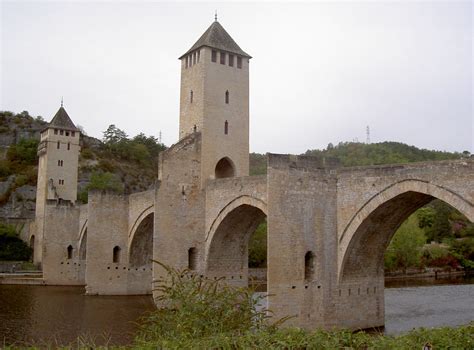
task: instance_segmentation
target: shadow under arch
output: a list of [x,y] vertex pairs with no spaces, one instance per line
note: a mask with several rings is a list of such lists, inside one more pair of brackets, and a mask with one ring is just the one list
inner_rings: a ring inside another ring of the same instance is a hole
[[85,227],[85,229],[83,233],[79,242],[79,259],[82,260],[86,260],[87,256],[87,227]]
[[260,223],[264,221],[266,217],[266,205],[264,211],[262,205],[254,205],[237,201],[232,205],[222,212],[213,232],[208,236],[207,249],[205,261],[206,271],[206,275],[211,278],[225,278],[227,283],[238,286],[248,286],[248,246],[250,238]]
[[344,230],[339,240],[339,282],[341,283],[353,280],[376,278],[381,279],[384,275],[384,269],[383,260],[386,249],[397,229],[413,212],[437,198],[463,213],[472,223],[474,218],[474,205],[460,195],[443,187],[424,181],[411,179],[398,182],[379,192],[365,203],[352,218]]
[[[153,257],[153,239],[154,217],[154,212],[149,212],[138,224],[134,232],[132,232],[129,248],[129,262],[130,268],[141,268],[145,267],[151,271],[152,262],[150,261]],[[151,272],[150,273],[150,281],[151,279]]]

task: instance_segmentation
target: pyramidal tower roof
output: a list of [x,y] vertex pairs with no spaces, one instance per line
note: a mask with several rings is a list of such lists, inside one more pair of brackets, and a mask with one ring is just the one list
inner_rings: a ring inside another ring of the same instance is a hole
[[252,57],[242,50],[222,26],[216,19],[210,26],[192,47],[184,54],[178,59],[181,59],[189,53],[199,48],[204,46],[225,51],[246,57],[250,58]]
[[71,119],[62,105],[61,106],[51,121],[48,127],[54,127],[71,130],[74,131],[79,131],[74,124]]

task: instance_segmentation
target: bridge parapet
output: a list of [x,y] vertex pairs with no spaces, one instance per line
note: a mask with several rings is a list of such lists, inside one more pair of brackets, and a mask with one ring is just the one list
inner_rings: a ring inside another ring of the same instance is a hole
[[[347,226],[369,202],[378,197],[381,201],[390,199],[388,193],[392,194],[413,191],[428,194],[445,201],[452,205],[456,205],[454,198],[460,198],[472,204],[474,200],[474,160],[462,160],[427,162],[361,167],[354,167],[337,169],[338,214],[338,237],[341,239]],[[465,215],[469,216],[469,209],[464,205],[458,204],[457,209],[462,211]],[[359,217],[361,222],[364,218]]]

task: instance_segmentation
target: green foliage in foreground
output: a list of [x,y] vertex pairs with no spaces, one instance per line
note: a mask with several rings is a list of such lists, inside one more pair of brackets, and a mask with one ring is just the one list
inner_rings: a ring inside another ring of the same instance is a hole
[[364,349],[420,349],[429,342],[435,350],[446,349],[474,349],[474,324],[457,328],[443,328],[430,330],[422,328],[397,337],[378,335],[373,335],[362,332],[354,333],[346,330],[338,331],[325,331],[319,330],[310,332],[295,328],[285,329],[268,329],[257,331],[250,331],[237,335],[222,333],[207,337],[198,337],[194,338],[184,337],[159,341],[139,342],[133,347],[150,349],[154,348],[163,349],[268,349]]
[[173,347],[179,344],[191,344],[197,339],[208,339],[223,335],[230,337],[240,336],[251,330],[256,331],[267,328],[267,317],[266,310],[258,310],[257,305],[261,298],[255,296],[252,290],[245,288],[235,288],[225,285],[220,279],[214,280],[207,279],[194,274],[188,270],[176,270],[157,262],[167,272],[167,276],[162,280],[157,281],[157,289],[160,295],[157,300],[159,306],[158,310],[149,314],[145,319],[136,339],[137,346],[147,346],[151,344],[160,348],[166,348]]
[[287,319],[278,320],[272,324],[267,316],[266,310],[259,310],[257,303],[262,300],[255,297],[253,291],[245,288],[234,288],[226,286],[219,280],[208,280],[195,275],[188,270],[175,270],[159,263],[168,276],[158,282],[159,297],[158,302],[162,307],[143,318],[141,327],[135,339],[133,347],[143,349],[343,349],[420,349],[428,342],[436,349],[466,349],[474,347],[474,324],[457,328],[446,328],[431,330],[419,329],[398,337],[384,336],[380,334],[355,333],[347,330],[326,331],[318,330],[311,332],[295,328],[279,328]]
[[0,223],[0,261],[26,261],[30,259],[32,253],[32,249],[24,242],[18,237],[18,233],[16,229],[13,225],[9,225]]

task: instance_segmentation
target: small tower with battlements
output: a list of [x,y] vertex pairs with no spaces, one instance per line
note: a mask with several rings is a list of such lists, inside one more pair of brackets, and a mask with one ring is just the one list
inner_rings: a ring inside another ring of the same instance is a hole
[[221,25],[216,19],[198,40],[185,54],[180,57],[181,65],[180,116],[179,138],[181,139],[194,132],[200,132],[202,141],[201,170],[201,182],[204,186],[206,179],[239,176],[247,176],[249,171],[249,61],[251,56],[242,50]]
[[42,259],[42,245],[44,234],[44,221],[46,205],[48,200],[64,200],[74,203],[77,198],[78,170],[78,161],[80,149],[80,131],[74,124],[61,103],[61,106],[47,127],[41,131],[38,149],[39,162],[38,167],[37,192],[36,197],[36,226],[35,249],[34,259],[36,263],[41,263]]

